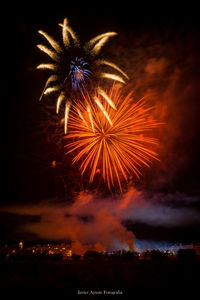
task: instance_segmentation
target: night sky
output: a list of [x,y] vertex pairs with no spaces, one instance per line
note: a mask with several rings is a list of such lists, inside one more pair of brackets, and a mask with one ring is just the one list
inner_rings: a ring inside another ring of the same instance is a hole
[[[165,124],[155,132],[160,140],[158,152],[160,161],[153,163],[152,168],[144,170],[144,174],[140,181],[136,180],[130,184],[126,195],[133,197],[133,205],[128,202],[127,209],[120,217],[128,230],[132,230],[137,239],[187,243],[200,242],[200,178],[199,139],[200,51],[200,27],[198,9],[193,5],[175,7],[168,2],[159,6],[151,4],[133,4],[123,2],[109,3],[71,3],[67,1],[41,4],[34,2],[12,4],[2,10],[2,46],[3,50],[2,61],[6,71],[3,71],[1,128],[3,128],[3,138],[1,150],[2,180],[0,211],[0,241],[51,239],[57,239],[56,234],[51,236],[38,234],[38,230],[30,224],[41,224],[41,231],[45,228],[43,220],[44,208],[54,217],[52,208],[60,208],[75,201],[74,207],[69,212],[73,214],[77,196],[83,188],[93,192],[97,207],[105,207],[110,212],[110,202],[114,208],[118,203],[118,196],[102,195],[102,183],[89,185],[86,178],[81,178],[77,165],[71,166],[71,157],[64,154],[60,136],[56,136],[55,131],[58,122],[52,109],[47,106],[48,99],[43,99],[42,103],[38,101],[46,78],[45,71],[36,70],[36,66],[46,59],[35,46],[43,41],[37,32],[40,28],[59,40],[61,36],[57,24],[67,17],[70,24],[81,40],[86,41],[99,34],[109,31],[117,31],[118,35],[109,41],[103,49],[104,56],[123,68],[130,78],[126,90],[134,89],[136,99],[148,94],[150,104],[156,105],[155,116]],[[141,192],[140,196],[131,196],[132,189]],[[77,209],[81,216],[87,215],[84,210]],[[102,196],[95,196],[98,188]],[[56,167],[52,168],[52,161],[56,161]],[[91,207],[90,213],[94,218],[94,211]],[[58,238],[63,239],[62,233]],[[129,213],[131,208],[134,213]],[[89,223],[87,217],[85,223]]]

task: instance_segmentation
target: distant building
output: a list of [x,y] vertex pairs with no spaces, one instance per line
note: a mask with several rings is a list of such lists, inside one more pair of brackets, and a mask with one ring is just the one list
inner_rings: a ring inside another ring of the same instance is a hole
[[52,245],[54,244],[48,244],[44,245],[38,244],[32,247],[29,247],[27,250],[31,251],[33,253],[46,253],[48,255],[61,254],[65,257],[70,257],[72,256],[72,252],[71,245],[67,245],[63,243],[61,244]]
[[24,243],[21,241],[20,240],[19,244],[18,244],[20,249],[24,249],[23,248]]

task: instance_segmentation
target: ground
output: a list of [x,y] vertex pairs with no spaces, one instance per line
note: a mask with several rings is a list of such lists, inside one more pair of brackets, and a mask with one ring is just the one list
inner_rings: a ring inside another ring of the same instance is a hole
[[[62,296],[66,300],[68,296],[75,297],[92,299],[100,295],[78,295],[78,291],[91,293],[90,291],[116,291],[121,291],[124,297],[129,294],[148,292],[158,293],[169,292],[189,292],[191,294],[197,290],[198,286],[198,278],[200,263],[199,258],[191,259],[180,259],[160,258],[140,260],[133,258],[110,257],[106,259],[98,258],[59,260],[38,259],[32,258],[13,261],[2,261],[0,266],[1,274],[0,283],[3,291],[5,290],[7,295],[13,294],[27,297],[31,295],[36,297],[44,295],[45,297],[52,296],[54,292],[56,296]],[[107,295],[103,297],[112,297],[112,295]]]

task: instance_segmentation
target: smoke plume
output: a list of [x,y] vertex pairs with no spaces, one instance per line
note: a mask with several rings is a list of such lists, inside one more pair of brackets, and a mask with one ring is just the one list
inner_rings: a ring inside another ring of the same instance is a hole
[[166,195],[162,194],[158,194],[151,196],[141,191],[131,188],[128,192],[120,196],[113,198],[109,197],[105,198],[98,193],[80,193],[72,204],[60,204],[54,200],[43,202],[38,205],[33,205],[13,206],[1,208],[1,212],[5,212],[15,214],[20,214],[22,219],[25,215],[40,216],[39,221],[31,221],[18,228],[19,232],[31,233],[36,235],[41,238],[51,240],[70,240],[72,244],[72,248],[75,253],[82,254],[91,247],[99,251],[113,249],[117,242],[118,248],[126,247],[130,250],[134,250],[135,237],[133,232],[128,230],[124,225],[124,221],[131,220],[133,223],[140,222],[153,226],[174,227],[184,225],[189,225],[199,220],[200,213],[190,207],[190,203],[194,204],[199,200],[194,197],[188,197],[183,194]]

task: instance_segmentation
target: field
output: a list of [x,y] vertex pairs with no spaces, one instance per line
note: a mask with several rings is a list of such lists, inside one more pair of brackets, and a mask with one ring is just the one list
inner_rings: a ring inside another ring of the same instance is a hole
[[53,295],[66,299],[70,294],[70,299],[74,297],[93,299],[95,297],[99,297],[103,293],[105,297],[118,293],[116,296],[132,294],[136,292],[140,293],[150,291],[150,292],[159,291],[173,292],[174,291],[189,292],[190,294],[198,289],[199,281],[199,273],[200,261],[198,257],[194,259],[168,258],[142,259],[127,257],[88,258],[77,258],[64,260],[54,259],[29,257],[12,261],[2,261],[0,266],[1,272],[0,282],[1,286],[1,291],[5,291],[7,295],[20,295],[21,297],[30,295],[37,297],[48,297]]

